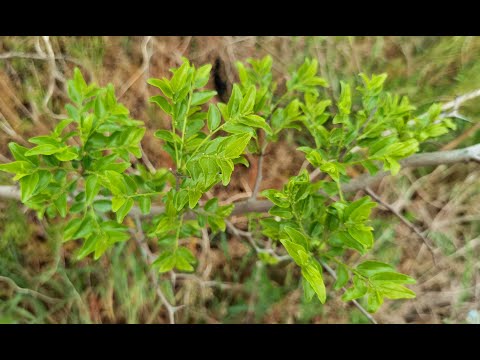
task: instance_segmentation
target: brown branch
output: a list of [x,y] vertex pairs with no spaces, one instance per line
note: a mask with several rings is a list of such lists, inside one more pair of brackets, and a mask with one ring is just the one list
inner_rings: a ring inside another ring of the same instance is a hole
[[430,243],[429,239],[412,223],[391,205],[383,201],[374,191],[368,187],[364,189],[374,200],[383,206],[397,217],[408,227],[421,239],[431,254],[435,267],[437,262],[433,247]]
[[[432,152],[413,155],[405,159],[400,162],[403,168],[410,167],[438,166],[444,164],[451,164],[472,161],[480,162],[480,143],[472,146],[461,149],[445,151]],[[382,171],[373,176],[367,173],[360,176],[347,183],[342,184],[342,192],[353,192],[362,190],[375,184],[390,173]],[[268,200],[247,200],[235,203],[235,207],[231,215],[240,215],[252,212],[262,213],[267,212],[274,205]],[[16,186],[0,186],[0,197],[20,200],[20,193]],[[151,215],[161,214],[164,210],[164,206],[152,206],[151,211]],[[140,210],[135,207],[132,210],[132,215],[140,214]],[[193,214],[187,216],[193,216]]]
[[[359,303],[355,300],[352,300],[352,302],[359,310],[363,315],[367,317],[370,322],[374,324],[378,324],[378,323],[372,315],[368,313],[364,307]],[[336,280],[337,280],[337,275],[336,273],[329,265],[322,261],[320,261],[320,263],[327,272]],[[344,292],[348,290],[344,287],[341,288]]]

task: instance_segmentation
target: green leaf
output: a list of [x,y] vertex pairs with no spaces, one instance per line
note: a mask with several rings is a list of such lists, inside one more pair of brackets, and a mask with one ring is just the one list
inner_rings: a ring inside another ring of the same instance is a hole
[[77,254],[76,259],[79,260],[83,259],[91,253],[95,251],[97,244],[98,239],[99,241],[100,234],[95,234],[90,236],[89,236],[83,243]]
[[112,206],[112,211],[116,213],[125,203],[127,199],[125,197],[121,196],[114,196],[112,199],[112,203],[111,208]]
[[338,101],[338,107],[340,114],[345,115],[349,115],[351,111],[351,107],[352,103],[351,98],[351,94],[350,85],[342,81],[340,82],[341,88],[341,92],[340,97]]
[[[122,206],[117,210],[116,214],[116,218],[118,223],[122,223],[126,215],[128,214],[132,207],[134,203],[133,199],[129,198],[128,198]],[[113,201],[112,203],[112,209],[113,207]]]
[[269,135],[273,134],[272,133],[270,126],[266,123],[265,119],[259,116],[254,114],[250,114],[243,117],[238,120],[239,123],[255,128],[262,128]]
[[63,161],[70,161],[78,158],[78,154],[73,149],[69,148],[64,148],[61,152],[55,153],[55,156],[58,160]]
[[73,239],[80,226],[82,222],[82,219],[77,218],[73,218],[75,219],[70,220],[63,230],[63,242],[65,242]]
[[100,185],[98,181],[98,176],[96,175],[91,175],[89,176],[88,176],[85,182],[85,186],[86,200],[87,205],[91,204],[96,196],[100,190]]
[[139,206],[141,211],[143,215],[146,215],[150,213],[151,205],[151,201],[150,197],[144,196],[143,196],[139,198]]
[[346,302],[346,301],[350,301],[361,297],[365,295],[368,289],[364,282],[361,278],[356,275],[354,275],[353,280],[353,287],[349,288],[342,296],[342,300]]
[[227,105],[227,110],[228,116],[224,116],[224,118],[233,118],[237,116],[239,111],[239,107],[242,100],[242,94],[240,89],[238,85],[234,83],[231,96]]
[[[171,79],[170,82],[171,87],[174,92],[175,93],[179,94],[180,90],[185,87],[186,87],[187,76],[189,72],[190,68],[190,65],[188,60],[184,58],[183,57],[183,62],[182,64],[178,69],[174,70],[174,74]],[[187,91],[188,93],[188,88]]]
[[35,172],[31,174],[21,178],[20,180],[21,190],[21,201],[24,203],[29,200],[35,191],[36,188],[39,181],[39,176],[38,172]]
[[218,166],[219,166],[221,170],[222,182],[223,185],[226,186],[228,185],[230,181],[231,175],[233,173],[234,167],[233,163],[231,160],[227,159],[226,160],[220,159],[216,159],[216,162]]
[[191,102],[191,106],[194,106],[201,105],[207,102],[217,94],[217,92],[215,91],[205,91],[203,92],[197,92],[193,94]]
[[370,249],[373,245],[374,240],[373,237],[372,231],[370,230],[371,228],[355,226],[353,227],[349,227],[348,230],[349,235],[356,240],[365,246],[365,248]]
[[95,211],[106,213],[104,212],[107,212],[112,211],[111,202],[112,201],[106,200],[96,200],[95,202],[94,200],[93,207]]
[[290,240],[297,244],[301,245],[305,250],[309,250],[309,239],[301,232],[289,226],[285,226],[284,229],[285,233],[289,236]]
[[50,183],[53,177],[52,173],[46,170],[40,170],[37,172],[39,177],[38,182],[35,188],[33,195],[36,195],[42,192]]
[[67,213],[67,194],[64,192],[54,200],[54,204],[59,213],[62,218],[65,218]]
[[284,246],[288,253],[292,258],[295,262],[295,263],[301,267],[306,265],[310,259],[310,256],[302,245],[297,244],[291,241],[284,238],[285,239],[280,239],[280,241]]
[[367,292],[367,311],[371,313],[372,313],[376,312],[383,303],[383,297],[381,293],[375,289],[373,288],[369,288]]
[[255,86],[251,85],[240,104],[240,108],[239,110],[240,114],[245,115],[247,115],[253,112],[253,110],[255,103],[256,94],[256,90]]
[[210,73],[212,66],[211,64],[206,64],[197,69],[195,73],[194,80],[194,88],[197,89],[205,86],[208,82]]
[[102,234],[98,236],[96,243],[94,255],[94,260],[98,260],[105,251],[107,250],[108,246],[108,240],[105,234]]
[[84,238],[88,236],[94,232],[94,221],[91,215],[87,215],[83,220],[77,230],[73,235],[74,240],[75,239],[80,238]]
[[400,284],[412,284],[416,283],[416,280],[407,275],[395,272],[396,271],[389,271],[391,272],[385,271],[387,272],[375,273],[374,275],[370,276],[370,280],[378,283],[383,282],[395,283]]
[[[13,142],[9,142],[8,146],[15,160],[19,161],[23,161],[30,162],[36,165],[38,165],[38,160],[34,157],[29,157],[25,156],[25,151],[26,153],[29,149]],[[3,165],[0,165],[0,169],[1,167]]]
[[190,251],[190,250],[184,247],[179,247],[176,251],[175,255],[176,259],[176,263],[175,266],[178,270],[186,272],[193,272],[195,268],[191,265],[195,264],[196,260],[194,256]]
[[157,267],[159,272],[162,273],[167,272],[173,269],[175,265],[176,261],[176,254],[170,251],[164,251],[152,264],[152,266]]
[[302,274],[303,278],[307,280],[310,285],[317,295],[321,303],[324,304],[326,300],[326,291],[322,275],[320,266],[316,260],[312,260],[312,261],[302,268]]
[[307,302],[310,302],[315,294],[315,291],[308,281],[303,277],[302,278],[302,283],[304,291],[304,296]]
[[167,142],[174,142],[181,143],[181,139],[178,135],[171,132],[172,131],[164,130],[157,130],[154,134],[154,136]]
[[390,272],[394,271],[394,269],[391,265],[384,263],[376,261],[372,261],[370,260],[362,263],[357,266],[356,269],[360,274],[366,277],[370,277],[376,274],[386,272]]
[[147,80],[147,83],[160,89],[165,96],[170,99],[174,98],[173,97],[173,91],[171,87],[170,83],[166,78],[160,79],[156,79],[152,78]]
[[276,205],[280,207],[286,208],[290,207],[289,197],[280,191],[273,189],[268,189],[263,191],[262,190],[261,194],[266,197]]
[[213,130],[217,129],[220,124],[221,120],[220,112],[217,107],[213,104],[210,104],[207,116],[207,123],[208,129],[211,131],[215,131]]
[[172,107],[168,101],[162,96],[159,95],[157,96],[150,97],[149,101],[156,104],[166,113],[170,115],[172,115]]
[[68,125],[74,121],[73,119],[63,119],[65,120],[61,120],[55,127],[54,130],[54,134],[58,136],[60,136],[63,131]]
[[372,202],[369,196],[365,196],[360,199],[353,202],[348,205],[344,212],[344,218],[349,219],[354,222],[364,222],[369,218],[370,214],[372,208],[376,207],[377,204],[374,202]]
[[293,216],[292,212],[289,210],[275,205],[269,210],[269,214],[273,216],[277,216],[284,219],[291,219]]
[[225,148],[223,152],[226,158],[235,158],[241,155],[244,151],[247,145],[251,138],[251,134],[245,134],[243,135],[233,135],[226,138],[225,143]]
[[40,155],[50,155],[64,151],[65,147],[60,147],[60,145],[46,144],[42,144],[44,145],[39,145],[31,149],[25,153],[25,156]]
[[31,162],[23,161],[16,161],[10,163],[4,164],[0,164],[0,171],[3,171],[15,174],[14,180],[18,180],[30,174],[34,171],[35,167]]
[[347,267],[344,265],[339,264],[336,269],[337,279],[334,285],[334,289],[337,290],[345,286],[349,279],[349,273]]

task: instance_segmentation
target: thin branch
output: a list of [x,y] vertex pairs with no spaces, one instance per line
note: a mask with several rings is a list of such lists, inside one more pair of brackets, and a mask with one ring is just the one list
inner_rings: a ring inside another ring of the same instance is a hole
[[142,65],[127,81],[120,91],[119,90],[118,99],[119,99],[125,95],[125,94],[138,79],[144,74],[148,73],[151,55],[152,55],[150,49],[149,44],[152,38],[151,36],[145,36],[142,43],[142,54],[143,58]]
[[9,284],[13,289],[19,293],[23,294],[27,294],[35,297],[49,303],[53,303],[59,301],[60,299],[50,297],[34,290],[26,288],[23,288],[19,286],[15,283],[15,281],[8,277],[2,276],[0,276],[0,281],[3,281]]
[[[0,59],[9,59],[18,58],[48,61],[52,59],[43,52],[41,53],[33,53],[13,52],[9,52],[0,54]],[[78,65],[83,67],[83,68],[87,69],[85,65],[79,60],[69,56],[61,55],[55,55],[54,60],[62,60],[70,62]]]
[[[444,164],[451,164],[463,162],[476,161],[480,161],[480,143],[472,146],[460,149],[445,151],[430,152],[413,155],[401,161],[400,162],[402,168],[412,167],[411,168],[430,166],[438,166]],[[360,176],[347,183],[342,185],[342,190],[345,192],[353,192],[364,189],[377,183],[386,176],[390,174],[389,172],[382,171],[373,176],[372,176],[367,173]]]
[[[472,146],[461,149],[454,150],[423,153],[413,155],[399,162],[403,168],[412,167],[410,168],[429,166],[438,166],[444,164],[452,164],[471,161],[480,162],[480,143]],[[375,184],[391,173],[382,171],[373,176],[367,173],[353,179],[348,183],[342,184],[342,192],[353,192],[362,190]],[[273,205],[269,200],[247,200],[235,203],[235,207],[231,215],[233,216],[253,212],[261,213],[268,212]],[[2,186],[0,192],[0,197],[4,197],[20,199],[20,195],[16,186]],[[155,215],[164,212],[164,206],[152,206],[151,211],[151,215]],[[142,214],[135,206],[132,210],[132,215]]]
[[[149,273],[151,280],[160,299],[166,308],[168,315],[170,324],[175,324],[175,319],[174,315],[176,311],[184,306],[175,306],[171,305],[165,295],[162,291],[159,285],[158,280],[158,275],[153,269],[149,269]],[[139,248],[142,255],[148,266],[154,261],[155,257],[151,252],[145,240],[145,236],[141,227],[140,216],[135,216],[135,222],[137,230],[135,234],[135,240]]]
[[408,227],[421,239],[429,251],[436,267],[437,262],[433,246],[431,245],[429,240],[419,229],[392,206],[381,199],[373,190],[366,186],[365,190],[374,200],[383,206],[387,209],[397,217]]
[[462,104],[467,101],[475,98],[480,96],[480,89],[478,89],[458,97],[454,100],[444,104],[441,109],[444,111],[451,109],[457,110],[460,106]]
[[53,94],[55,87],[55,75],[56,71],[55,56],[53,49],[49,40],[49,36],[43,36],[42,38],[45,44],[47,50],[48,56],[49,69],[50,73],[49,76],[50,78],[47,93],[44,98],[43,103],[43,107],[48,110],[48,104]]
[[[378,324],[378,323],[371,314],[369,314],[363,306],[355,300],[352,300],[352,302],[360,311],[363,315],[367,317],[370,322],[374,324]],[[337,280],[337,276],[335,271],[327,264],[324,262],[320,260],[321,265],[322,265],[327,272],[336,280]],[[348,290],[344,287],[341,288],[344,292]]]
[[261,248],[256,244],[251,233],[237,228],[234,224],[227,220],[225,220],[226,225],[229,232],[235,236],[240,237],[246,238],[250,244],[257,253],[266,253],[270,255],[274,258],[279,262],[291,259],[290,255],[279,255],[275,253],[273,249]]
[[258,159],[257,166],[257,174],[253,190],[250,199],[255,200],[257,199],[258,194],[261,183],[263,179],[263,164],[265,149],[262,149],[262,150]]

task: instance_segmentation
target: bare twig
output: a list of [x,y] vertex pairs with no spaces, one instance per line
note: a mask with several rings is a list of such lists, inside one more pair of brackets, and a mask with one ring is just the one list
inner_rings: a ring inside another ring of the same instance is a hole
[[[355,300],[352,300],[352,302],[360,311],[363,315],[367,317],[370,322],[374,324],[378,324],[378,323],[371,314],[369,314],[363,306]],[[322,261],[320,261],[321,264],[330,275],[337,281],[337,277],[336,273],[329,265]],[[344,292],[348,290],[344,287],[341,288]]]
[[118,95],[118,99],[120,99],[142,75],[148,73],[149,66],[152,53],[149,44],[152,38],[151,36],[145,36],[142,43],[142,50],[143,60],[142,65],[127,81],[124,86],[120,90]]
[[252,194],[250,198],[252,200],[256,200],[257,198],[261,183],[263,179],[263,164],[265,148],[261,150],[261,152],[258,159],[257,166],[257,174]]
[[50,74],[49,75],[50,79],[46,94],[43,101],[43,107],[48,110],[48,104],[53,94],[55,87],[55,75],[56,71],[55,56],[53,49],[49,40],[49,36],[43,36],[42,38],[45,44],[47,50],[49,67]]
[[50,297],[34,290],[26,288],[23,288],[19,286],[15,283],[15,281],[8,277],[2,276],[0,276],[0,281],[3,281],[7,283],[17,292],[23,294],[27,294],[35,297],[49,303],[53,303],[59,301],[60,299]]
[[421,239],[429,251],[432,257],[434,264],[437,265],[437,262],[433,246],[430,243],[429,239],[419,229],[392,206],[386,202],[383,201],[373,190],[366,186],[365,190],[374,200],[383,206],[387,209],[397,217],[408,227]]
[[[476,161],[480,161],[480,143],[472,146],[461,149],[423,153],[413,155],[401,161],[400,162],[402,168],[412,167],[437,166],[444,164],[452,164],[461,162]],[[368,174],[364,174],[354,179],[348,183],[342,185],[342,190],[345,192],[353,192],[364,189],[375,184],[390,173],[382,171],[373,176]]]
[[226,225],[229,232],[234,235],[238,237],[243,237],[247,239],[249,243],[257,253],[266,253],[270,255],[274,258],[279,262],[291,259],[290,255],[279,255],[275,253],[273,249],[261,248],[256,244],[251,233],[237,228],[234,224],[227,220],[225,220]]
[[178,279],[191,280],[196,282],[201,285],[199,286],[206,287],[217,287],[220,289],[225,290],[234,289],[238,288],[239,289],[243,287],[243,285],[242,284],[232,283],[221,282],[212,280],[204,280],[201,278],[193,274],[179,273],[175,275]]
[[[184,306],[175,306],[171,305],[165,295],[162,291],[159,285],[158,280],[158,275],[153,269],[149,269],[149,273],[151,280],[155,287],[157,294],[164,305],[167,311],[169,319],[170,324],[175,324],[175,312]],[[135,240],[139,248],[142,255],[148,266],[154,261],[155,257],[151,252],[147,245],[145,241],[145,236],[142,229],[140,220],[139,216],[135,216],[135,222],[137,230],[135,236]]]
[[139,147],[141,151],[142,156],[141,159],[150,172],[150,173],[155,174],[156,170],[155,168],[149,159],[142,146],[140,142],[139,145]]
[[462,104],[467,101],[475,98],[480,96],[480,89],[477,89],[473,91],[458,97],[454,100],[444,104],[442,107],[442,111],[445,111],[451,109],[457,110],[460,106]]

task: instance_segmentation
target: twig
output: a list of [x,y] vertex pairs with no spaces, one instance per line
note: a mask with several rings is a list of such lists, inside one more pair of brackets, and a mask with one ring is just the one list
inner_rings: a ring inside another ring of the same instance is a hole
[[270,255],[275,258],[279,262],[291,259],[290,255],[279,255],[275,253],[273,249],[269,249],[261,248],[256,244],[251,233],[237,228],[234,224],[227,220],[225,220],[226,225],[229,232],[238,237],[243,237],[247,239],[250,244],[257,253],[266,253]]
[[261,272],[263,265],[262,261],[257,260],[255,264],[256,269],[255,270],[255,275],[251,292],[248,300],[247,311],[244,321],[244,323],[251,323],[255,321],[255,305],[257,301],[258,297],[258,287],[260,280]]
[[142,146],[140,142],[139,145],[139,147],[141,151],[142,156],[141,159],[146,166],[150,172],[150,173],[154,174],[156,173],[156,169],[153,165],[149,159]]
[[151,55],[151,51],[149,51],[148,45],[153,37],[149,36],[145,36],[142,45],[142,50],[143,58],[142,65],[127,81],[120,91],[119,90],[118,99],[120,99],[142,75],[148,72]]
[[50,297],[34,290],[26,288],[23,288],[19,286],[15,283],[15,281],[8,277],[2,276],[0,276],[0,280],[5,282],[9,284],[16,291],[23,294],[27,294],[38,298],[44,301],[49,303],[53,303],[61,300],[59,299]]
[[55,55],[53,49],[49,40],[49,36],[41,36],[44,42],[47,50],[49,66],[50,76],[49,84],[47,89],[47,93],[44,98],[43,103],[43,107],[48,110],[48,104],[53,94],[55,87],[55,71],[56,73]]
[[419,229],[392,206],[381,199],[373,190],[366,186],[365,190],[374,200],[383,206],[387,209],[397,217],[408,227],[421,239],[429,251],[436,267],[437,262],[433,246],[429,242],[427,238]]
[[243,284],[228,283],[211,280],[207,280],[207,281],[193,274],[179,273],[175,275],[178,279],[191,280],[196,282],[200,284],[200,286],[205,287],[217,287],[220,289],[225,290],[239,288],[239,289],[243,287]]
[[[363,315],[367,317],[370,322],[374,324],[378,324],[378,323],[371,314],[369,314],[363,306],[355,300],[352,300],[352,302],[360,311]],[[337,281],[337,277],[336,273],[329,265],[324,262],[320,260],[320,263],[329,274]],[[341,288],[344,292],[348,290],[344,287]]]
[[480,89],[478,89],[458,97],[454,100],[444,104],[441,109],[444,111],[454,108],[456,111],[460,106],[460,105],[467,101],[475,98],[480,96]]
[[257,166],[257,174],[253,190],[250,199],[255,200],[257,199],[257,197],[263,177],[263,163],[266,146],[262,149],[262,150],[258,159]]
[[[145,236],[142,229],[140,220],[139,216],[135,216],[135,222],[137,230],[135,234],[135,240],[139,248],[142,256],[149,267],[154,260],[155,256],[152,254],[145,241]],[[171,305],[162,291],[158,283],[157,273],[153,269],[149,269],[149,273],[151,280],[155,287],[157,294],[166,308],[168,315],[170,324],[175,324],[175,312],[184,306],[175,306]]]

